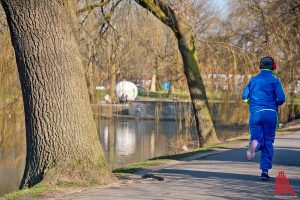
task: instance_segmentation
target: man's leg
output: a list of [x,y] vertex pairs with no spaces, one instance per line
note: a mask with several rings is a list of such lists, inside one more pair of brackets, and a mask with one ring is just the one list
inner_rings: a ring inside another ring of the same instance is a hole
[[264,111],[262,116],[264,120],[263,132],[264,148],[262,149],[260,161],[260,170],[261,168],[263,172],[268,172],[268,170],[272,168],[273,149],[273,145],[275,137],[275,134],[277,126],[277,113],[272,111]]
[[250,135],[250,146],[246,152],[246,156],[248,160],[252,160],[254,158],[255,154],[255,152],[262,149],[263,147],[264,142],[263,139],[263,128],[262,124],[263,125],[260,120],[260,113],[258,112],[254,113],[251,113],[250,116],[249,123]]
[[261,118],[260,114],[262,114],[259,112],[255,112],[257,113],[251,113],[250,116],[249,124],[250,136],[250,144],[251,144],[253,140],[257,140],[258,144],[256,150],[256,151],[264,149],[263,148],[264,144],[263,129],[263,125],[260,118]]

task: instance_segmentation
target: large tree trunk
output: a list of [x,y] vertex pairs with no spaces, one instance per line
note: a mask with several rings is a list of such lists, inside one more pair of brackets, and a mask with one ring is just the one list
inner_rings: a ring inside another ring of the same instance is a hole
[[163,0],[134,0],[140,5],[148,10],[160,20],[172,29],[177,39],[180,52],[181,53],[184,65],[184,70],[187,80],[195,115],[197,129],[200,146],[204,146],[218,142],[218,139],[215,130],[214,126],[209,109],[206,93],[203,81],[201,77],[198,65],[197,52],[194,43],[194,39],[192,35],[191,27],[187,24],[178,16],[174,12]]
[[73,21],[68,12],[69,7],[64,0],[25,0],[0,0],[5,11],[11,34],[11,38],[15,51],[17,63],[22,89],[25,110],[27,153],[25,170],[20,188],[30,187],[44,179],[45,182],[54,183],[59,180],[85,181],[89,179],[95,179],[101,183],[111,182],[114,178],[108,166],[102,151],[93,118],[88,96],[88,92],[84,77],[84,73],[78,48],[72,28]]

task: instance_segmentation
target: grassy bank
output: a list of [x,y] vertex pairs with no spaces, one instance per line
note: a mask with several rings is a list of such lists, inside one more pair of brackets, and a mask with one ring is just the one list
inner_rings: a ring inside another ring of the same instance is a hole
[[0,200],[7,200],[28,199],[38,199],[53,198],[58,194],[62,194],[71,193],[75,191],[81,191],[88,188],[98,185],[97,181],[92,179],[93,180],[88,180],[83,184],[79,184],[75,182],[69,181],[59,181],[55,184],[48,184],[40,183],[36,185],[33,187],[24,189],[9,193],[0,198]]
[[53,191],[52,190],[49,186],[42,184],[37,184],[37,185],[31,188],[28,188],[14,192],[6,194],[4,197],[0,197],[0,199],[4,199],[11,200],[24,198],[35,199],[41,199],[44,193],[49,192]]
[[[76,188],[81,188],[85,189],[89,187],[97,185],[96,183],[91,183],[90,181],[85,185],[79,185],[75,183],[71,182],[61,182],[51,185],[46,185],[42,183],[38,184],[34,187],[21,190],[7,194],[0,198],[1,199],[11,200],[20,199],[42,199],[46,197],[51,197],[53,194],[64,191],[64,193],[69,190],[73,191],[75,187]],[[160,165],[165,164],[171,161],[178,160],[197,154],[215,150],[215,149],[224,147],[225,143],[221,144],[208,147],[202,148],[189,152],[171,155],[163,156],[152,158],[142,162],[131,163],[121,168],[115,169],[112,171],[117,175],[130,173],[134,173],[142,169],[146,169],[151,167]]]
[[123,173],[134,173],[138,171],[138,170],[147,169],[147,168],[159,165],[164,164],[171,161],[178,160],[197,154],[206,152],[211,151],[212,151],[217,148],[222,148],[218,145],[214,146],[208,147],[198,149],[190,152],[176,154],[163,156],[155,157],[141,162],[131,163],[128,164],[123,167],[115,169],[112,171],[116,174]]

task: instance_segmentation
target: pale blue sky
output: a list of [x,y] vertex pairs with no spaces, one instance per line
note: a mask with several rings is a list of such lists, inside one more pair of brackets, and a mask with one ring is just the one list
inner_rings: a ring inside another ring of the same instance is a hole
[[210,0],[212,4],[213,5],[214,5],[219,8],[222,12],[223,14],[224,12],[225,16],[228,10],[228,0]]
[[220,8],[223,9],[225,8],[226,9],[228,5],[228,1],[226,0],[211,0],[211,2]]

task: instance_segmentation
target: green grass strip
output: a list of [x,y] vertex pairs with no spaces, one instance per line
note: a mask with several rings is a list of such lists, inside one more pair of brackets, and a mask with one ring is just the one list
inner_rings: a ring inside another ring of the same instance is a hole
[[37,185],[31,188],[28,188],[17,191],[10,193],[6,194],[3,199],[3,197],[0,198],[2,199],[13,200],[28,197],[32,197],[34,199],[39,199],[41,198],[43,193],[51,191],[50,187],[46,185],[40,184]]

